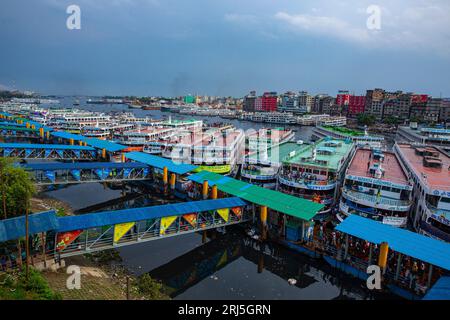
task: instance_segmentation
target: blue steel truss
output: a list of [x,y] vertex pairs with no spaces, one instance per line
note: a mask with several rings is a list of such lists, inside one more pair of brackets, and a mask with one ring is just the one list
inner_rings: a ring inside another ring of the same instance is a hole
[[31,172],[34,182],[38,185],[71,184],[101,182],[112,182],[131,181],[146,180],[151,179],[152,175],[149,167],[145,165],[136,163],[128,163],[91,162],[87,163],[60,163],[38,164],[32,164],[24,165],[25,169]]
[[14,157],[24,159],[42,159],[65,160],[92,160],[96,159],[98,155],[95,149],[90,147],[75,146],[43,144],[2,143],[0,146],[0,157]]

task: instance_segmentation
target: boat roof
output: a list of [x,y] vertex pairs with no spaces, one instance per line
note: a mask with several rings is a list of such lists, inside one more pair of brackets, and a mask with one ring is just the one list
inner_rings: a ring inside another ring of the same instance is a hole
[[52,136],[65,139],[72,139],[78,141],[86,142],[88,145],[98,149],[105,149],[109,152],[116,152],[121,151],[127,148],[127,146],[121,145],[110,141],[94,138],[86,137],[82,135],[76,134],[71,133],[63,131],[53,131],[51,134]]
[[435,239],[404,229],[395,227],[370,219],[353,214],[348,217],[336,227],[336,230],[379,245],[383,242],[387,242],[391,249],[398,252],[445,269],[450,271],[450,243]]
[[[430,146],[422,147],[423,150],[427,149],[433,152],[438,152],[442,165],[440,168],[434,167],[428,167],[424,165],[424,158],[421,154],[416,154],[416,148],[422,148],[420,147],[415,147],[411,144],[397,143],[397,147],[419,179],[425,183],[432,190],[442,190],[450,193],[450,157],[437,148]],[[425,174],[426,178],[422,175]]]
[[373,154],[382,155],[384,156],[384,161],[380,164],[384,172],[384,176],[378,180],[397,183],[403,185],[408,185],[408,179],[399,161],[396,156],[393,152],[386,152],[380,153],[379,151],[367,149],[358,149],[355,154],[347,170],[347,175],[369,178],[374,178],[367,169],[367,165],[369,162],[371,168],[380,163],[380,162],[374,159]]
[[[314,144],[305,146],[301,149],[296,151],[294,155],[283,160],[283,163],[288,164],[294,164],[302,166],[306,166],[324,168],[332,170],[337,170],[340,168],[344,158],[348,155],[353,147],[354,143],[349,140],[339,139],[334,139],[327,137],[322,139]],[[311,160],[313,150],[315,147],[318,151],[326,147],[330,154],[316,154],[316,161]],[[326,164],[317,163],[317,161],[326,161]],[[332,147],[327,144],[335,144],[337,147]]]
[[156,168],[162,169],[167,166],[168,171],[178,174],[185,174],[194,170],[198,167],[190,164],[177,163],[171,160],[146,153],[134,151],[132,152],[125,153],[125,157],[131,160],[143,163]]
[[426,294],[423,298],[423,300],[450,300],[450,276],[443,276],[436,281],[436,282]]
[[261,154],[254,152],[248,156],[249,160],[266,162],[275,163],[281,163],[290,153],[294,151],[299,150],[305,146],[300,145],[295,142],[288,142],[275,146],[267,148],[267,158],[262,158]]

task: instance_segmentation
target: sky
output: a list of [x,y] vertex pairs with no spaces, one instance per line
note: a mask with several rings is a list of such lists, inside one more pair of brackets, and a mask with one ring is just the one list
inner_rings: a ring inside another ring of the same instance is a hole
[[[1,0],[0,8],[0,88],[38,91],[43,94],[70,95],[147,95],[176,96],[188,94],[242,97],[251,90],[280,92],[306,90],[313,94],[322,93],[336,94],[338,90],[348,90],[355,94],[364,94],[366,89],[381,88],[450,97],[450,1],[444,0],[250,0]],[[68,5],[79,5],[81,30],[69,30],[66,25]],[[379,10],[379,29],[368,28],[367,23],[373,12],[367,9],[375,4]]]

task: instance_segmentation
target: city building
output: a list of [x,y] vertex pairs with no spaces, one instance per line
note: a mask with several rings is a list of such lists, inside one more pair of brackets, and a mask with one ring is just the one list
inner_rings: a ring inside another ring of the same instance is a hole
[[249,94],[244,97],[243,108],[244,111],[249,112],[255,112],[255,111],[256,91],[251,91]]
[[347,116],[351,118],[356,118],[358,114],[366,112],[365,111],[365,104],[366,96],[359,96],[351,95],[349,98],[348,109]]

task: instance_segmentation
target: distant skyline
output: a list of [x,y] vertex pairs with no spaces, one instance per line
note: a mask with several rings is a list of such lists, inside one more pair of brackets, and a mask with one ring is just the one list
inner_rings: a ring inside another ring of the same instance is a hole
[[[0,6],[0,88],[37,91],[43,94],[68,95],[104,95],[179,96],[189,94],[242,97],[251,90],[279,92],[306,90],[314,94],[321,93],[335,94],[340,90],[348,90],[357,94],[365,94],[366,89],[381,88],[391,91],[425,93],[437,97],[450,97],[450,0],[355,0],[339,1],[311,0],[300,1],[288,0],[229,0],[225,1],[195,0],[3,0]],[[67,30],[66,25],[66,9],[71,3],[81,7],[81,30]],[[381,10],[381,30],[370,30],[365,26],[369,15],[365,10],[371,5],[377,5]]]

